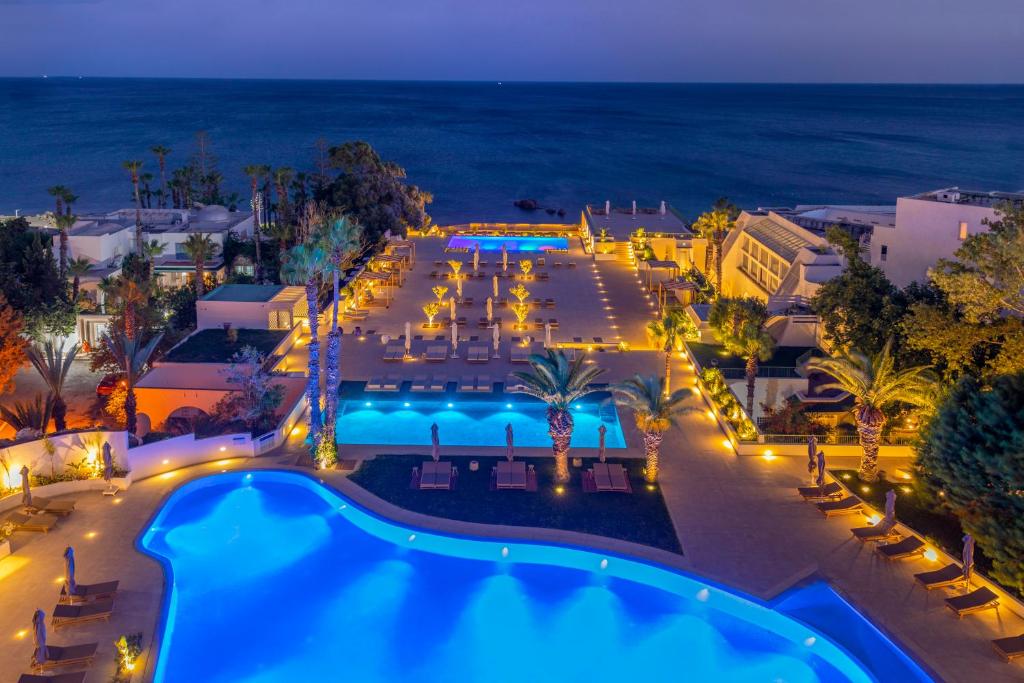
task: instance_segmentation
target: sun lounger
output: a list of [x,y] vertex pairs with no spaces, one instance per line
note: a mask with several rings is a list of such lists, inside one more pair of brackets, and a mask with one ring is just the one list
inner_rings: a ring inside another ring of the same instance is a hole
[[1024,657],[1024,633],[1018,636],[996,639],[992,641],[993,648],[1007,663],[1015,659]]
[[986,587],[980,587],[967,594],[946,599],[946,606],[954,612],[958,618],[974,613],[988,609],[996,608],[998,605],[998,596]]
[[396,375],[387,375],[382,386],[382,391],[398,391],[401,384],[401,378]]
[[386,347],[383,359],[386,361],[399,361],[403,360],[405,353],[404,344],[398,345],[389,345]]
[[895,525],[889,525],[882,521],[877,524],[872,526],[853,528],[851,532],[855,538],[862,542],[875,541],[882,541],[892,537],[900,535]]
[[463,376],[459,381],[457,389],[458,392],[471,392],[475,390],[474,378],[471,376]]
[[448,344],[432,344],[427,346],[425,355],[425,359],[430,362],[442,362],[447,358]]
[[843,487],[837,482],[830,482],[821,487],[817,486],[801,487],[796,488],[798,492],[806,501],[819,501],[840,498],[843,496]]
[[367,391],[381,391],[383,387],[383,378],[379,377],[371,377],[367,382],[364,388]]
[[18,678],[18,683],[84,683],[87,672],[82,671],[80,672],[75,672],[50,675],[23,674]]
[[411,391],[416,392],[422,392],[428,390],[428,379],[426,375],[418,375],[414,377],[411,386]]
[[103,582],[92,584],[76,584],[75,591],[70,595],[67,593],[66,586],[62,586],[60,595],[59,602],[64,603],[74,603],[98,600],[112,599],[116,596],[119,585],[119,581],[115,580],[113,581]]
[[445,391],[447,383],[447,378],[440,376],[432,376],[428,385],[428,391],[433,392],[441,392]]
[[506,377],[503,387],[504,392],[516,392],[526,387],[522,380],[511,374]]
[[963,569],[954,563],[951,563],[937,570],[918,573],[914,573],[915,581],[929,590],[939,588],[954,587],[966,583],[963,573]]
[[855,497],[849,496],[841,500],[820,502],[816,504],[817,508],[827,517],[839,515],[856,513],[862,510],[863,502]]
[[908,536],[908,537],[896,542],[885,544],[881,544],[875,547],[875,551],[881,556],[889,560],[906,559],[920,555],[924,553],[926,545],[921,539],[915,536]]
[[468,348],[467,357],[467,361],[471,363],[487,363],[490,358],[490,353],[487,345],[470,345]]
[[475,391],[479,393],[491,393],[493,390],[493,385],[489,375],[481,375],[476,378],[475,385]]
[[51,623],[55,629],[63,626],[100,620],[109,620],[113,607],[113,600],[107,600],[74,605],[60,604],[56,605],[52,613]]
[[75,500],[54,501],[48,498],[32,495],[32,505],[26,507],[26,509],[34,513],[46,513],[54,515],[66,516],[72,513],[75,508]]
[[68,646],[46,645],[46,660],[41,664],[36,663],[34,654],[31,667],[37,673],[54,668],[66,666],[90,666],[95,656],[98,645],[98,642]]
[[49,514],[44,514],[28,515],[20,513],[12,513],[3,521],[13,523],[16,531],[37,532],[47,533],[55,527],[59,518]]

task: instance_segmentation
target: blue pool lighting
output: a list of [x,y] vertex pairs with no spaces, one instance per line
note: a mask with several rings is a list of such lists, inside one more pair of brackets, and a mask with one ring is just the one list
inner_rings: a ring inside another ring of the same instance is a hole
[[454,406],[454,404],[450,402],[446,404],[448,408],[453,408]]
[[368,401],[364,403],[365,407],[371,407],[373,403]]
[[568,249],[568,241],[567,237],[549,236],[527,237],[457,235],[450,238],[446,247],[453,250],[458,248],[474,250],[478,244],[482,252],[500,252],[503,245],[508,253],[529,252],[543,252],[554,249],[563,250]]
[[506,409],[510,409],[512,408],[512,404],[510,403],[506,403],[505,405]]
[[408,402],[404,402],[403,405],[403,407],[410,407],[411,404]]

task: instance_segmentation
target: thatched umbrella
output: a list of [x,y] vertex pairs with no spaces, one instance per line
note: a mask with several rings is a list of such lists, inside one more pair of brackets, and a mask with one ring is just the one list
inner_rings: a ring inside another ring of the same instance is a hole
[[480,249],[480,245],[478,241],[475,245],[473,256],[473,268],[474,272],[479,271]]
[[502,254],[502,267],[503,271],[507,271],[508,265],[508,253],[505,244],[502,244],[501,250]]
[[407,357],[411,355],[411,345],[412,340],[411,335],[411,323],[407,321],[404,327],[405,345],[405,354]]

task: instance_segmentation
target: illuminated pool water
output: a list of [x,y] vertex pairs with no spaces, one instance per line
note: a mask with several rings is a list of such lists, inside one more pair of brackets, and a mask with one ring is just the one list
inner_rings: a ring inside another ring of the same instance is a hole
[[[140,547],[163,562],[169,583],[155,674],[156,683],[175,681],[286,683],[298,681],[412,682],[657,681],[804,682],[923,681],[929,679],[875,630],[852,644],[869,654],[860,661],[828,637],[776,609],[672,570],[596,551],[521,542],[453,537],[408,528],[372,515],[307,476],[291,472],[259,471],[221,474],[187,483],[170,497],[141,538]],[[856,630],[857,613],[827,610],[839,598],[820,583],[797,591],[799,607],[815,613],[838,631]]]
[[478,243],[482,252],[500,252],[503,244],[509,253],[522,252],[541,252],[554,249],[561,250],[568,249],[568,239],[564,237],[552,236],[524,237],[502,236],[452,236],[447,243],[447,248],[466,248],[473,250]]
[[[546,416],[546,406],[538,401],[525,401],[518,397],[508,401],[485,401],[463,398],[458,395],[433,400],[418,396],[403,399],[388,398],[384,395],[367,394],[364,398],[340,400],[335,439],[341,444],[358,445],[378,444],[430,446],[430,426],[438,423],[440,444],[454,446],[505,446],[505,426],[512,423],[515,445],[523,447],[547,447],[551,445]],[[620,449],[626,446],[615,408],[610,402],[581,401],[573,405],[574,427],[572,446],[582,448],[597,448],[599,444],[598,426],[606,426],[606,449]]]

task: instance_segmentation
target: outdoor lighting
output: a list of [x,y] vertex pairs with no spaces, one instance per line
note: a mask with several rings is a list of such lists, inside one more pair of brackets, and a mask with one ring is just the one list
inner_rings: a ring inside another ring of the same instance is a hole
[[603,570],[607,569],[608,565],[609,564],[607,559],[605,558],[601,560],[600,565],[599,565],[601,570]]
[[845,480],[849,480],[851,479],[851,475],[848,473],[846,473],[842,475],[842,478]]
[[509,554],[509,549],[507,546],[503,546],[501,550],[501,555],[503,558],[507,558]]
[[365,407],[372,407],[372,402],[368,401],[364,403]]
[[97,532],[95,531],[90,531],[85,534],[85,538],[89,539],[93,539],[97,536]]
[[122,500],[121,498],[113,497],[112,500],[112,504],[119,504],[123,501]]
[[403,402],[403,407],[410,407],[410,402]]
[[220,446],[219,449],[220,452],[222,452],[226,451],[226,447],[224,446]]
[[22,639],[26,637],[29,631],[25,629],[21,629],[15,633],[15,638]]
[[[706,411],[706,414],[709,419],[713,421],[715,419],[715,415],[713,411],[709,409],[709,410]],[[699,393],[699,390],[696,392]]]
[[163,459],[162,462],[163,465],[168,465],[169,463],[169,459]]
[[707,602],[709,598],[710,594],[708,588],[703,588],[698,591],[696,595],[696,599],[701,602]]
[[763,458],[768,461],[771,461],[775,459],[775,456],[771,450],[766,450],[763,454]]
[[816,642],[816,638],[813,636],[809,636],[803,641],[805,646],[810,647],[812,647]]
[[731,441],[725,438],[722,442],[723,446],[728,450],[733,450],[733,445]]
[[290,433],[292,436],[296,436],[300,434],[302,432],[301,431],[300,427],[296,426],[291,429]]
[[224,466],[230,463],[230,460],[227,459],[223,459],[216,462],[215,465],[223,467]]
[[64,578],[65,577],[61,576],[55,579],[54,583],[58,584],[62,584],[64,582]]
[[924,558],[932,562],[938,561],[938,556],[937,551],[929,547],[924,553]]
[[653,484],[647,484],[646,487],[648,491],[654,491],[656,490],[656,486]]
[[560,485],[557,485],[554,490],[557,495],[561,495],[565,492],[564,486]]
[[868,523],[873,526],[878,524],[881,520],[881,515],[874,513],[868,517]]
[[416,534],[410,534],[408,538],[408,541],[411,542],[415,541],[416,537]]
[[171,471],[172,472],[167,472],[161,475],[161,478],[165,479],[169,479],[174,477],[175,476],[175,472]]
[[453,408],[454,404],[450,402],[446,404],[448,408]]
[[512,408],[512,404],[510,403],[506,403],[505,407],[507,408],[505,409],[510,409]]
[[870,487],[865,485],[861,487],[861,491],[866,494],[870,492]]
[[914,491],[911,487],[907,486],[903,486],[902,485],[901,490],[904,494],[910,494]]

